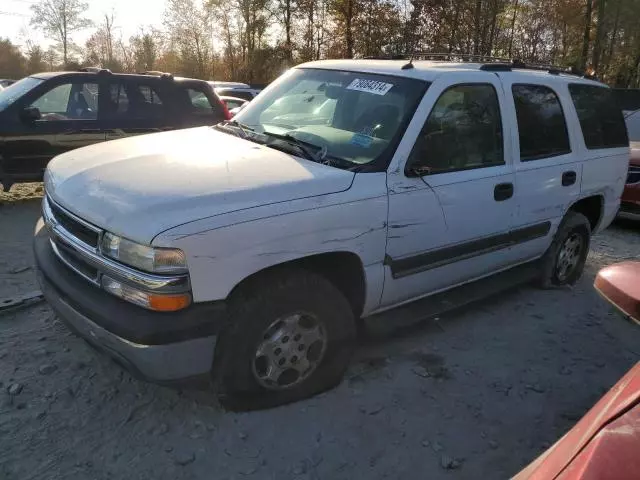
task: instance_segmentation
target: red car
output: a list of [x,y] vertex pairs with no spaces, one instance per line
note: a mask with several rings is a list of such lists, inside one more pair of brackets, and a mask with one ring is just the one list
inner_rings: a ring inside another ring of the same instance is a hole
[[[566,434],[555,444],[528,466],[514,477],[515,480],[594,480],[599,479],[636,480],[640,479],[640,361]],[[640,325],[640,262],[624,262],[601,269],[597,276],[594,286],[601,295],[620,310],[622,314]]]
[[625,188],[621,198],[621,202],[619,216],[626,218],[640,219],[640,142],[631,142],[631,156],[629,169]]

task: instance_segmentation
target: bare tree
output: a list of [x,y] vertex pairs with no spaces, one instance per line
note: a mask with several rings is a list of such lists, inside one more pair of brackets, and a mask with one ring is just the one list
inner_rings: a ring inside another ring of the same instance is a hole
[[40,2],[31,6],[33,14],[30,24],[40,29],[45,33],[62,45],[63,55],[63,64],[68,64],[68,54],[71,34],[90,26],[92,22],[83,16],[88,7],[88,4],[79,0],[40,0]]

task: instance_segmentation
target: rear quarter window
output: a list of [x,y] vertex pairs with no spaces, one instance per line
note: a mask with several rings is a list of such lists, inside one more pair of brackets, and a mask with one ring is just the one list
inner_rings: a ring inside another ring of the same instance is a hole
[[622,111],[611,90],[605,87],[579,84],[569,84],[569,90],[572,100],[577,112],[586,147],[590,149],[616,148],[628,146],[629,141]]

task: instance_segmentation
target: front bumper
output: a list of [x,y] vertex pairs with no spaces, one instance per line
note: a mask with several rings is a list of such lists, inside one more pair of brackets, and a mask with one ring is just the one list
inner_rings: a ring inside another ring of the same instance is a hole
[[54,254],[50,244],[48,233],[41,220],[37,224],[34,239],[34,250],[38,273],[38,279],[45,298],[59,317],[75,332],[99,350],[105,352],[138,376],[161,383],[170,383],[192,379],[208,375],[212,367],[216,336],[226,323],[226,305],[222,302],[195,304],[179,312],[166,313],[149,311],[126,302],[109,294],[91,284],[64,265]]

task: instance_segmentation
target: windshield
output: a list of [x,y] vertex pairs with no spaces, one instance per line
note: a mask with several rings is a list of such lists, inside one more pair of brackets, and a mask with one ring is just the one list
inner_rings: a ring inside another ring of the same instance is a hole
[[4,110],[16,100],[38,85],[43,82],[43,80],[35,77],[26,77],[0,91],[0,111]]
[[281,77],[258,97],[246,106],[233,120],[259,133],[291,137],[307,146],[323,152],[322,157],[340,159],[355,165],[388,162],[428,84],[422,81],[408,78],[364,73],[314,69],[292,69]]

